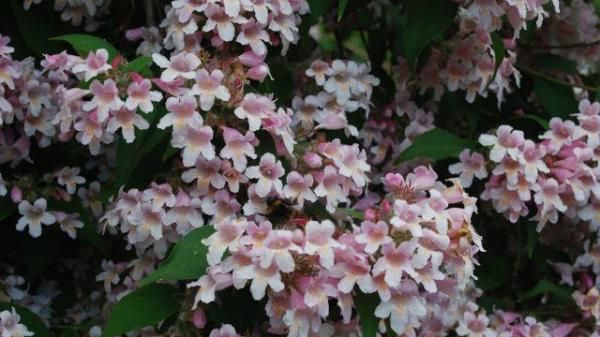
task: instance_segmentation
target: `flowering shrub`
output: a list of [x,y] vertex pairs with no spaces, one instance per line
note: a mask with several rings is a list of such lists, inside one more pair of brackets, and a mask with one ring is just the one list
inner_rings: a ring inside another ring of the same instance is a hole
[[600,111],[598,78],[600,7],[597,1],[445,0],[53,0],[6,0],[0,6],[0,252],[0,337],[43,336],[201,336],[218,337],[283,336],[296,337],[331,336],[600,337]]

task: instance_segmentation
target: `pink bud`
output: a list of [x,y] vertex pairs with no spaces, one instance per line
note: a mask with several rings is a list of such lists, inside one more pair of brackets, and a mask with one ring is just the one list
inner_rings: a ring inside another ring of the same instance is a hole
[[138,27],[140,28],[131,29],[126,31],[125,34],[126,39],[130,41],[136,41],[142,38],[143,31],[144,31],[143,27]]
[[313,152],[307,152],[303,157],[303,159],[306,165],[313,169],[314,169],[318,168],[322,166],[322,158],[317,154]]
[[207,322],[206,316],[204,312],[201,308],[197,308],[194,312],[192,317],[192,321],[195,327],[199,329],[203,329],[206,326]]
[[389,202],[390,201],[384,200],[383,200],[381,204],[381,208],[383,212],[387,214],[387,213],[391,212],[392,207]]
[[376,221],[376,214],[375,210],[371,209],[367,209],[364,214],[364,219],[370,221]]
[[212,36],[210,40],[212,46],[216,48],[223,46],[224,42],[217,34],[216,34]]
[[260,56],[251,51],[246,51],[238,57],[238,60],[244,65],[248,67],[254,67],[265,64],[264,63],[264,56]]
[[18,203],[21,201],[22,201],[23,196],[22,191],[19,187],[15,186],[13,186],[10,193],[11,200],[16,203]]
[[254,80],[261,82],[264,80],[269,73],[269,69],[267,66],[263,64],[252,68],[247,71],[246,76],[251,79]]
[[594,286],[594,281],[590,274],[586,272],[582,272],[581,275],[581,281],[582,285],[586,291]]

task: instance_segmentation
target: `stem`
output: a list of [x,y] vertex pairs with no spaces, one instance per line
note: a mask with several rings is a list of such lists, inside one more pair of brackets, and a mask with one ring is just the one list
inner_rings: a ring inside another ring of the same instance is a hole
[[596,41],[586,42],[580,42],[568,44],[560,45],[535,45],[524,43],[520,43],[524,46],[533,49],[569,49],[586,48],[595,46],[599,44],[600,44],[600,40],[594,40]]
[[143,0],[144,2],[145,11],[146,21],[147,26],[153,26],[155,25],[154,18],[154,11],[153,6],[154,2],[151,0]]
[[555,83],[560,84],[571,87],[584,89],[590,91],[596,91],[600,90],[598,87],[593,87],[582,84],[577,84],[565,81],[548,75],[530,68],[525,66],[519,65],[515,65],[518,69],[524,72],[532,75]]

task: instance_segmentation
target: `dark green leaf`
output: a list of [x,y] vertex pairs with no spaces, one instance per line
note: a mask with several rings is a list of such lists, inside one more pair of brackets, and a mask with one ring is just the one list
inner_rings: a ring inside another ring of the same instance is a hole
[[459,7],[454,2],[445,0],[408,0],[406,3],[406,9],[407,21],[402,34],[402,39],[407,60],[414,69],[418,62],[418,58],[423,49],[437,36],[443,34],[446,30],[454,21]]
[[101,197],[105,202],[111,196],[118,191],[120,187],[126,185],[132,173],[137,167],[144,157],[152,151],[169,133],[164,130],[158,129],[156,125],[161,117],[167,112],[164,106],[156,106],[152,112],[144,116],[150,125],[149,130],[136,130],[136,138],[134,142],[130,144],[126,143],[122,137],[117,142],[117,149],[116,154],[117,164],[114,184],[105,189]]
[[536,229],[537,224],[534,222],[530,221],[526,223],[527,229],[527,246],[528,258],[532,258],[535,249],[538,243],[538,235],[539,235]]
[[153,63],[152,58],[148,56],[142,56],[130,61],[127,65],[127,70],[130,71],[142,74],[142,75],[150,77],[152,76],[152,71],[151,73],[150,68]]
[[25,325],[32,333],[33,331],[35,337],[49,337],[53,336],[51,332],[44,321],[39,316],[28,309],[22,306],[16,304],[0,302],[0,311],[6,310],[11,311],[14,306],[15,310],[20,317],[20,323]]
[[80,56],[85,57],[88,55],[90,51],[95,51],[99,49],[106,49],[109,55],[109,60],[111,60],[118,55],[118,51],[115,47],[105,40],[91,35],[81,34],[69,34],[52,38],[51,40],[56,40],[65,41],[69,43],[73,48]]
[[176,244],[166,260],[155,271],[138,283],[143,286],[161,280],[170,280],[168,281],[195,279],[199,278],[205,271],[208,265],[206,260],[207,248],[201,241],[211,235],[215,230],[209,226],[205,226],[194,230],[188,234]]
[[338,3],[337,13],[337,17],[338,23],[343,18],[348,2],[348,0],[339,0]]
[[461,151],[466,148],[470,148],[471,144],[467,141],[458,137],[451,133],[442,129],[435,128],[415,138],[412,145],[403,152],[401,154],[395,163],[399,163],[417,158],[427,158],[437,160],[451,158],[457,158]]
[[0,221],[1,221],[9,217],[14,213],[15,213],[17,209],[16,204],[12,202],[8,196],[6,196],[0,198]]
[[523,119],[529,119],[536,122],[538,124],[543,128],[546,129],[550,128],[549,127],[549,122],[543,118],[540,117],[536,115],[529,114],[525,114],[516,117],[512,119],[514,120]]
[[378,329],[378,324],[379,320],[374,314],[376,308],[381,301],[376,294],[364,294],[359,292],[358,294],[354,296],[354,303],[358,314],[359,320],[360,325],[362,330],[362,337],[375,337],[377,333]]
[[484,290],[492,290],[500,287],[508,280],[511,273],[511,263],[506,257],[497,255],[484,255],[482,259],[479,267],[477,267],[475,273],[478,278],[476,283],[478,287]]
[[161,321],[178,312],[180,306],[176,298],[177,289],[171,286],[162,284],[152,284],[136,290],[122,298],[115,306],[111,313],[110,317],[102,330],[102,337],[111,337],[121,335],[130,331],[148,326],[154,325]]
[[571,295],[572,291],[568,288],[563,286],[560,286],[546,279],[542,279],[532,288],[527,291],[523,293],[519,296],[519,301],[522,301],[534,298],[540,295],[550,294],[554,296],[559,300],[563,302],[567,302],[572,300]]
[[568,118],[569,116],[577,111],[577,102],[574,96],[573,90],[571,87],[550,81],[542,78],[536,77],[534,80],[534,92],[536,97],[543,107],[546,112],[552,117]]
[[311,13],[311,19],[313,22],[317,22],[320,17],[326,12],[329,7],[331,3],[331,0],[308,0],[309,5]]

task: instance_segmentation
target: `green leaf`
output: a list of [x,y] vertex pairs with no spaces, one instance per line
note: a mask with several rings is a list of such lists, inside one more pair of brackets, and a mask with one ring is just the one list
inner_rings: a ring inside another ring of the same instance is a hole
[[364,215],[363,212],[355,210],[356,209],[346,208],[338,208],[338,211],[340,211],[348,216],[357,219],[362,220],[364,219]]
[[546,129],[550,128],[549,127],[549,121],[546,120],[536,115],[529,114],[525,114],[523,115],[517,116],[513,118],[512,119],[512,120],[525,119],[529,119],[536,122],[538,124],[543,128]]
[[348,2],[348,0],[339,0],[338,4],[337,13],[337,17],[338,23],[343,18]]
[[477,279],[476,285],[483,290],[491,290],[499,288],[508,280],[511,273],[511,263],[505,256],[497,255],[489,255],[485,254],[481,260],[480,265],[476,268],[475,272]]
[[122,298],[115,306],[111,313],[110,317],[102,330],[102,337],[111,337],[121,335],[133,330],[138,329],[157,324],[159,322],[178,312],[180,306],[176,298],[177,288],[168,285],[160,284],[152,284],[136,290]]
[[359,321],[362,331],[362,337],[375,337],[377,333],[378,329],[378,324],[379,320],[374,314],[377,306],[381,302],[379,298],[376,294],[369,294],[359,293],[354,296],[354,302],[357,313],[358,313]]
[[459,7],[454,2],[445,0],[408,0],[406,3],[406,11],[407,19],[406,24],[402,33],[402,39],[407,60],[414,70],[418,62],[418,57],[425,47],[436,37],[444,33],[453,23]]
[[526,223],[527,231],[527,249],[528,257],[531,258],[533,257],[533,254],[539,240],[538,235],[538,233],[536,229],[537,224],[534,222],[530,221]]
[[10,303],[0,302],[0,311],[6,310],[11,311],[14,306],[15,310],[20,317],[20,323],[25,325],[32,333],[33,331],[35,337],[49,337],[53,336],[53,335],[42,318],[28,309],[22,306],[16,304]]
[[102,200],[105,201],[111,196],[118,191],[120,187],[126,185],[132,173],[136,168],[145,156],[149,154],[169,133],[164,130],[158,129],[156,125],[158,121],[166,112],[165,106],[155,106],[155,109],[151,113],[144,115],[150,126],[147,130],[136,130],[136,138],[134,142],[130,144],[126,143],[122,137],[117,142],[116,160],[117,164],[114,183],[105,190],[102,195]]
[[309,5],[311,14],[311,21],[316,22],[317,22],[320,17],[326,12],[329,7],[331,3],[331,0],[308,0]]
[[564,302],[568,302],[572,300],[571,294],[572,292],[568,287],[560,286],[547,279],[542,279],[532,288],[527,291],[523,293],[519,296],[519,301],[522,301],[534,298],[540,295],[549,294],[554,295],[560,301]]
[[151,77],[152,75],[150,68],[153,63],[152,58],[148,56],[142,56],[130,61],[127,65],[127,70],[133,72],[139,73],[145,76]]
[[495,57],[495,64],[496,68],[495,70],[496,72],[498,67],[499,67],[503,60],[505,56],[505,49],[503,40],[498,33],[493,33],[492,35],[493,49]]
[[568,118],[573,113],[577,112],[577,102],[574,96],[573,90],[571,87],[550,81],[542,78],[536,77],[534,80],[534,92],[536,97],[546,112],[552,117]]
[[17,208],[15,203],[13,203],[9,197],[5,196],[0,198],[0,221],[7,219],[9,217],[16,212]]
[[435,128],[418,136],[414,139],[413,144],[402,153],[396,161],[396,164],[417,158],[427,158],[437,160],[451,158],[457,158],[460,153],[463,149],[471,147],[471,143],[445,130],[437,128]]
[[166,280],[170,281],[196,279],[203,275],[208,265],[206,258],[207,254],[207,247],[201,241],[211,235],[215,230],[209,226],[204,226],[189,233],[174,246],[167,259],[155,271],[138,283],[142,286],[161,280]]
[[64,41],[68,42],[73,48],[80,56],[85,57],[89,54],[90,51],[95,51],[99,49],[106,49],[109,55],[109,60],[111,60],[119,54],[116,48],[104,39],[90,35],[82,34],[69,34],[51,38],[51,40],[55,40]]
[[80,201],[76,200],[71,200],[70,202],[60,201],[53,199],[48,199],[48,205],[50,210],[58,211],[62,211],[66,213],[79,214],[79,220],[84,223],[84,227],[78,230],[77,233],[78,237],[90,243],[98,249],[103,252],[105,251],[104,243],[96,229],[96,221],[87,209],[85,209]]

